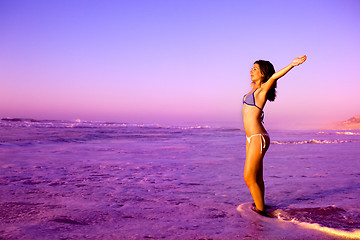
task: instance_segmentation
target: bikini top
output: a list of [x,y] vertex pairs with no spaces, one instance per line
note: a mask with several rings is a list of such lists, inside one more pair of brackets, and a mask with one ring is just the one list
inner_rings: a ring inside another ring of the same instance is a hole
[[246,104],[250,106],[254,106],[260,110],[261,110],[262,114],[261,115],[261,122],[263,122],[264,117],[264,113],[263,109],[257,106],[255,102],[255,99],[254,94],[257,89],[254,89],[256,90],[252,93],[247,95],[244,95],[243,102],[243,104]]

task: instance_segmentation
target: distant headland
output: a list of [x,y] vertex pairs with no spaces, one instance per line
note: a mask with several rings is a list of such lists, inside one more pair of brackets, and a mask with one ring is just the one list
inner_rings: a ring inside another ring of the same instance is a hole
[[332,124],[331,129],[335,129],[350,130],[360,129],[360,115],[357,115],[345,121],[336,122]]
[[8,117],[0,119],[3,121],[18,122],[26,121],[31,122],[39,122],[39,120],[32,119],[28,118],[9,118]]

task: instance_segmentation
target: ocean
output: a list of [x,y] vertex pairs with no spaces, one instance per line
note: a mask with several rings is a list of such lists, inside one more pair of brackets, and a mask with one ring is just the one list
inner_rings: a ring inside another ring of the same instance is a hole
[[264,159],[265,200],[272,212],[273,218],[262,217],[250,210],[252,198],[243,180],[243,169],[245,157],[245,135],[243,129],[202,126],[166,126],[154,124],[132,124],[109,122],[71,121],[41,121],[30,119],[3,119],[0,123],[0,239],[360,239],[360,130],[322,130],[270,131],[271,145]]

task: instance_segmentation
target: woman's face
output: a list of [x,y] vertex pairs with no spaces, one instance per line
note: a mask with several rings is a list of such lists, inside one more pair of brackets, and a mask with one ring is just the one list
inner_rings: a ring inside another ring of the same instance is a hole
[[255,63],[252,68],[250,72],[251,77],[251,81],[253,81],[253,82],[261,80],[263,76],[261,73],[259,65],[256,63]]

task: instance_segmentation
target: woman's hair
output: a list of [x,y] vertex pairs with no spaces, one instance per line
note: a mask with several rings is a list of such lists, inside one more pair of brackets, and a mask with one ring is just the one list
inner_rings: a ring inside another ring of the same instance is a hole
[[[254,63],[259,65],[261,73],[265,76],[264,77],[262,80],[262,83],[264,83],[268,81],[268,80],[275,72],[274,66],[268,61],[263,60],[259,60]],[[277,81],[275,81],[273,85],[267,94],[267,99],[270,101],[274,101],[276,97],[276,93]]]

